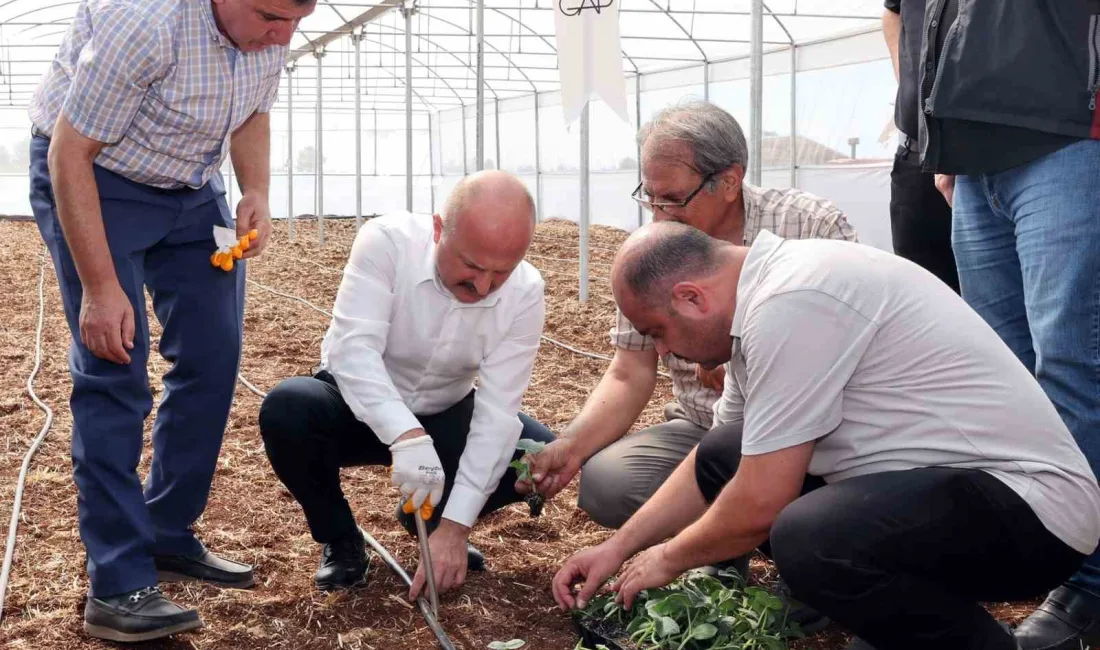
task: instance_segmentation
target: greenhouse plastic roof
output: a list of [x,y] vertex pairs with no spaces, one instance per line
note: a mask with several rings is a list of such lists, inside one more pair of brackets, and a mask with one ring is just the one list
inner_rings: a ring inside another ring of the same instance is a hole
[[[319,0],[315,12],[301,22],[291,44],[294,88],[303,105],[311,105],[317,86],[315,51],[323,48],[321,81],[325,105],[349,106],[354,96],[355,45],[349,35],[361,32],[360,57],[363,108],[404,108],[405,19],[399,9],[402,0],[376,0],[369,2]],[[619,0],[624,74],[647,73],[690,65],[748,56],[751,0]],[[556,2],[577,4],[594,0],[484,0],[484,69],[487,101],[559,89],[552,8]],[[476,90],[476,14],[473,0],[422,0],[406,3],[415,9],[411,19],[413,88],[417,110],[437,110],[475,102]],[[79,0],[0,0],[0,106],[25,105],[58,47],[77,8]],[[764,4],[764,51],[877,28],[882,16],[882,0],[767,0]]]

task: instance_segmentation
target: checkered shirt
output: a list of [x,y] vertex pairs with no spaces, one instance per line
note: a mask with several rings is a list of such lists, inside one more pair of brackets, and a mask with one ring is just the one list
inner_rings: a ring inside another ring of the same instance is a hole
[[[765,230],[787,239],[834,239],[858,241],[857,233],[840,210],[830,201],[796,189],[764,189],[743,184],[745,208],[744,245],[751,245],[759,232]],[[713,422],[713,407],[722,394],[703,385],[696,377],[696,364],[670,354],[663,358],[673,380],[673,393],[688,419],[698,426],[709,429]],[[615,326],[610,330],[611,343],[618,348],[635,351],[655,349],[653,338],[639,334],[627,318],[617,309]]]
[[29,113],[34,125],[49,136],[61,112],[82,135],[107,144],[94,162],[133,181],[160,188],[202,187],[221,166],[229,150],[229,136],[255,112],[268,112],[275,100],[289,48],[276,46],[254,53],[242,53],[217,29],[210,0],[83,0],[59,50],[31,102]]

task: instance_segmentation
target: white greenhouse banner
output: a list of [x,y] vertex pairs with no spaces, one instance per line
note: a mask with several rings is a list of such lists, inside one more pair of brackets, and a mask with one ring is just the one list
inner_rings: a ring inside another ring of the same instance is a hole
[[625,122],[629,122],[625,78],[623,73],[618,4],[618,0],[553,0],[555,8],[555,27],[564,119],[566,124],[571,124],[579,118],[585,104],[594,96],[600,97]]

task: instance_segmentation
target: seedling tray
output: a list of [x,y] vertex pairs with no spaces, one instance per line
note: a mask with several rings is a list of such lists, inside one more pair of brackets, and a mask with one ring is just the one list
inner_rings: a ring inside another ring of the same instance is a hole
[[593,620],[585,616],[583,612],[576,610],[572,616],[573,624],[584,647],[590,650],[595,650],[598,644],[605,646],[610,650],[639,650],[639,646],[635,645],[625,636],[625,632],[618,630],[618,635],[613,627],[604,621]]

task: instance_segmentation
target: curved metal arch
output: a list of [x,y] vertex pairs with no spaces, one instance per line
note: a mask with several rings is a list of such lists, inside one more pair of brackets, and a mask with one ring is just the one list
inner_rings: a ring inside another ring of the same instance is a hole
[[[465,102],[462,96],[448,83],[447,79],[434,70],[418,58],[409,53],[410,58],[418,65],[422,67],[437,79],[442,82],[447,89],[451,91],[461,104]],[[401,53],[400,49],[386,43],[381,40],[376,40],[368,37],[365,31],[360,37],[365,41],[370,42],[389,49],[394,52]],[[396,74],[390,73],[396,79],[400,80],[404,86],[405,80]],[[417,93],[414,83],[412,91],[418,98],[422,97]],[[431,103],[423,102],[427,105],[436,108]],[[383,65],[378,67],[389,72]]]
[[[36,7],[28,11],[8,19],[4,22],[14,22],[19,19],[34,13],[50,9],[72,5],[75,6],[82,3],[78,0],[74,1],[71,1]],[[0,9],[16,1],[17,0],[9,0],[9,2],[2,5],[0,5]]]
[[[52,21],[27,26],[20,30],[16,35],[22,34],[31,30],[66,23],[71,23],[72,19],[59,19]],[[4,23],[0,23],[1,26]]]
[[[457,62],[468,70],[475,70],[470,64],[463,60],[455,54],[449,51],[427,37],[422,35],[413,34],[413,36],[438,48],[437,53],[441,53],[450,56]],[[464,101],[450,85],[446,82],[445,78],[434,72],[437,79],[441,80],[459,98],[463,105],[465,105]],[[485,84],[496,100],[498,97],[497,91],[486,81]],[[431,67],[421,61],[413,56],[413,60],[426,69],[431,70]],[[394,33],[404,34],[404,30],[396,27],[392,27]],[[392,46],[386,46],[393,51],[400,53],[401,50]],[[384,26],[380,23],[375,23],[380,29]],[[364,30],[364,37],[368,33]],[[379,42],[380,45],[386,45],[380,42]],[[529,79],[526,80],[531,83]],[[437,18],[435,20],[441,20]]]
[[671,14],[673,13],[666,8],[662,8],[657,2],[657,0],[650,0],[651,4],[661,13],[665,14],[667,18],[675,24],[698,50],[704,63],[708,62],[708,58],[706,53],[699,44],[695,41],[693,35]]
[[768,6],[767,2],[762,2],[763,8],[767,13],[780,27],[786,35],[792,48],[795,44],[793,37],[780,18],[774,14],[774,13]]
[[[532,80],[526,74],[521,67],[516,65],[509,56],[493,45],[486,40],[485,44],[490,47],[498,54],[504,58],[512,68],[516,69],[530,85],[533,91],[537,91],[537,88]],[[428,13],[422,7],[418,10],[429,16],[433,19],[461,30],[461,26]],[[497,93],[486,80],[486,87],[492,91],[495,99],[497,97]],[[424,37],[417,36],[439,48],[439,45]],[[474,70],[474,68],[468,64],[464,64],[467,69]],[[461,61],[457,56],[453,55],[457,60]],[[468,34],[464,34],[459,36],[468,36]]]

